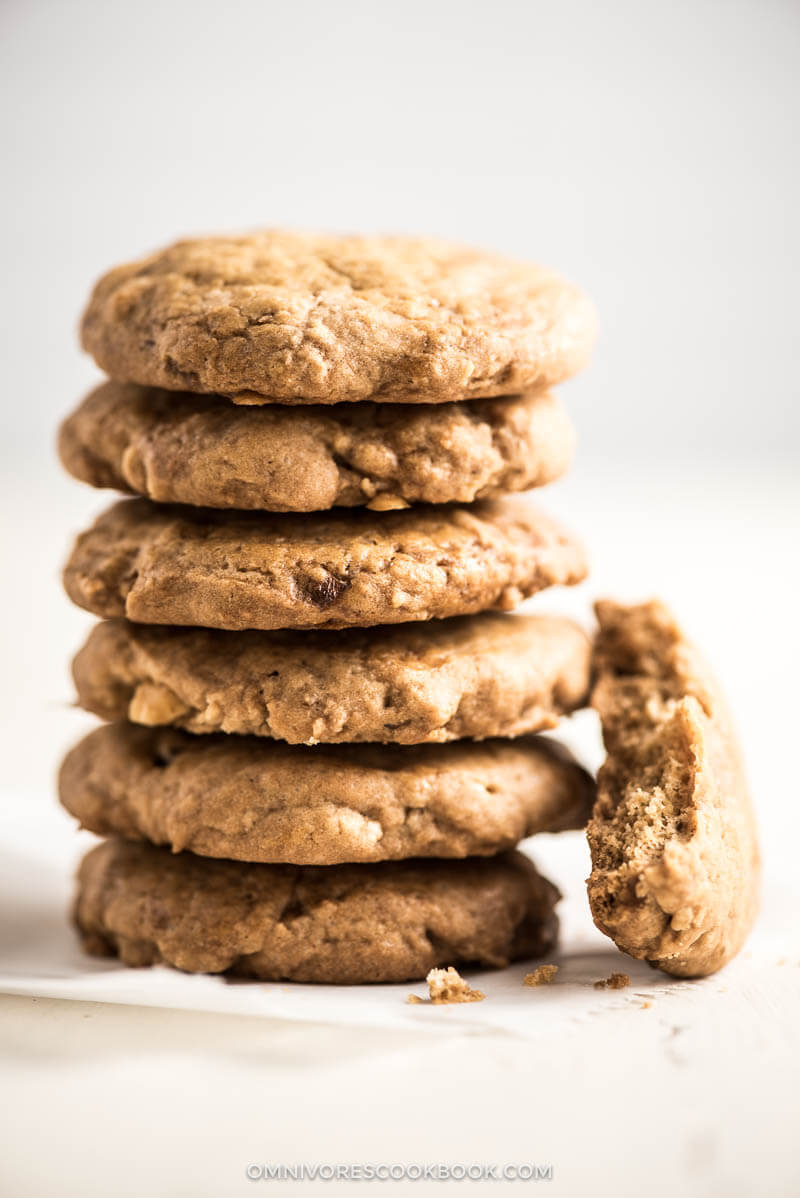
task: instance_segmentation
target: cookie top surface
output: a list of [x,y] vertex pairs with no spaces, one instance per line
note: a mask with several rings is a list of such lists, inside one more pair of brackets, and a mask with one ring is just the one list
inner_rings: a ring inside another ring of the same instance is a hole
[[223,394],[243,403],[334,403],[370,399],[395,402],[438,402],[514,392],[563,380],[585,365],[594,337],[595,319],[591,304],[574,286],[546,269],[448,242],[416,237],[342,236],[274,230],[247,235],[183,240],[140,261],[114,268],[97,283],[82,321],[82,343],[105,372],[119,380],[178,390]]
[[226,628],[230,630],[365,626],[423,620],[512,606],[549,584],[578,582],[587,571],[581,543],[523,498],[508,498],[463,507],[452,505],[376,513],[361,511],[308,515],[230,514],[207,509],[158,506],[145,499],[120,501],[105,512],[77,541],[64,572],[65,588],[74,602],[103,617],[125,616],[136,622]]
[[585,827],[594,794],[593,782],[564,749],[547,737],[528,737],[517,740],[406,747],[375,745],[300,747],[246,737],[199,737],[171,729],[149,729],[123,723],[102,726],[79,743],[66,757],[60,775],[61,803],[88,829],[102,835],[121,834],[209,857],[255,862],[327,865],[424,857],[488,856],[512,847],[528,835]]
[[69,473],[91,485],[142,494],[156,501],[245,510],[312,511],[338,506],[401,507],[413,502],[465,502],[541,485],[563,474],[572,459],[573,429],[562,405],[549,392],[530,392],[519,396],[434,405],[360,404],[295,408],[278,405],[247,409],[211,397],[109,382],[95,389],[62,425],[58,444],[62,461]]
[[147,626],[116,619],[95,626],[72,669],[81,705],[107,720],[127,718],[145,726],[173,725],[197,733],[222,732],[270,737],[295,743],[379,741],[409,744],[495,736],[510,737],[554,727],[561,716],[584,704],[589,690],[589,639],[572,620],[541,615],[484,615],[427,623],[338,632],[229,632],[205,629]]
[[163,962],[189,972],[229,972],[259,979],[348,984],[422,979],[432,967],[463,962],[499,968],[518,958],[542,955],[554,945],[557,928],[554,906],[559,892],[538,874],[530,859],[518,853],[461,861],[415,861],[319,867],[270,866],[203,859],[188,853],[176,854],[144,843],[111,839],[94,848],[81,864],[74,918],[87,950],[96,954],[116,953],[129,965],[140,966]]
[[630,607],[606,601],[596,605],[600,627],[595,650],[596,685],[591,699],[600,716],[608,756],[598,775],[598,798],[588,832],[593,865],[587,888],[595,922],[623,950],[677,976],[701,976],[717,970],[738,952],[757,913],[760,868],[756,829],[735,732],[718,685],[699,653],[686,639],[667,608],[656,602]]

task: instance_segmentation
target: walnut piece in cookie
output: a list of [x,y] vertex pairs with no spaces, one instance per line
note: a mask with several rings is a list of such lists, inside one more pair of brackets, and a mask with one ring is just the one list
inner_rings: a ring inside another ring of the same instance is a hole
[[533,971],[525,975],[524,982],[525,986],[536,987],[551,984],[554,980],[559,968],[556,964],[545,964],[538,967]]
[[587,889],[594,922],[625,952],[681,978],[711,974],[737,954],[753,923],[758,905],[760,865],[756,828],[737,740],[725,702],[707,665],[685,637],[667,608],[657,601],[629,607],[605,600],[595,605],[600,627],[594,650],[595,684],[591,702],[599,713],[608,757],[598,774],[598,796],[587,832],[593,865]]

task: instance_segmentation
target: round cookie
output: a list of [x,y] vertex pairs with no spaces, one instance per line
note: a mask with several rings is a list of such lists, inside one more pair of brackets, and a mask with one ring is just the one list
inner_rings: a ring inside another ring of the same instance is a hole
[[163,962],[189,972],[230,973],[266,980],[349,984],[410,981],[423,978],[432,967],[463,963],[499,969],[515,959],[543,955],[556,943],[558,890],[539,875],[529,858],[515,852],[490,858],[459,861],[411,861],[327,867],[301,867],[204,860],[189,853],[175,855],[149,844],[113,839],[100,844],[85,857],[80,867],[74,919],[87,951],[97,955],[118,954],[127,965],[142,966]]
[[104,371],[116,379],[174,390],[224,394],[241,403],[334,403],[372,399],[385,402],[437,402],[511,393],[560,381],[585,366],[595,334],[595,311],[578,289],[549,270],[464,246],[420,237],[340,236],[275,230],[243,235],[183,240],[146,258],[111,270],[96,284],[82,321],[82,343]]
[[340,632],[243,632],[136,625],[122,619],[97,624],[72,665],[80,705],[107,720],[126,718],[146,726],[172,725],[197,733],[222,732],[278,738],[293,743],[380,741],[407,744],[448,741],[460,738],[510,737],[554,727],[561,716],[583,705],[589,692],[589,639],[575,623],[559,616],[487,614],[439,622]]
[[104,617],[123,616],[140,623],[184,625],[230,629],[335,628],[397,623],[466,614],[493,608],[509,610],[524,598],[552,584],[579,582],[587,572],[581,543],[521,497],[458,506],[422,507],[397,512],[336,512],[319,515],[272,515],[264,513],[223,513],[209,509],[158,506],[146,499],[124,500],[109,508],[77,541],[63,574],[66,591],[76,604]]
[[560,746],[548,738],[530,737],[515,741],[461,742],[451,745],[298,747],[250,738],[224,736],[200,737],[170,729],[147,729],[121,722],[96,729],[68,754],[60,770],[59,791],[62,804],[86,828],[101,835],[118,834],[213,858],[312,865],[399,860],[414,857],[458,857],[490,855],[512,847],[530,834],[585,827],[594,795],[593,781]]
[[542,485],[564,474],[572,458],[573,430],[562,404],[546,391],[472,402],[414,406],[365,403],[327,408],[318,406],[299,409],[278,405],[249,410],[208,397],[108,382],[95,389],[61,426],[59,448],[62,463],[72,475],[92,485],[139,493],[157,501],[224,508],[303,512],[362,505],[382,510],[418,502],[465,502]]

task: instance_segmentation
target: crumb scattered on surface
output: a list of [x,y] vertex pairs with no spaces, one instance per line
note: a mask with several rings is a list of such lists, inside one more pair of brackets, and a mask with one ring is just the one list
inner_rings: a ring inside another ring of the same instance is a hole
[[652,1003],[648,1001],[645,1002],[641,1004],[641,1009],[646,1010],[651,1008],[652,1007]]
[[446,969],[431,969],[426,978],[430,995],[430,1001],[434,1004],[454,1003],[480,1001],[485,998],[484,993],[472,989],[469,985],[459,974],[455,968],[451,966]]
[[420,1004],[425,1001],[417,995],[412,993],[413,994],[409,994],[407,1001],[410,1004]]
[[552,983],[558,970],[558,966],[553,964],[545,964],[538,967],[533,971],[527,974],[524,979],[524,984],[532,987],[536,987]]
[[614,972],[606,979],[602,979],[594,982],[594,988],[598,990],[606,988],[616,990],[624,988],[630,985],[630,977],[626,973],[618,972]]

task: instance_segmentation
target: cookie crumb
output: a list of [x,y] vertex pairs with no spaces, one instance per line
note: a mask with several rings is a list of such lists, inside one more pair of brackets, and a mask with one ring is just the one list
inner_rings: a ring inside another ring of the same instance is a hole
[[651,1008],[652,1007],[652,1003],[650,1001],[646,1001],[641,1004],[641,1009],[646,1010]]
[[630,985],[630,977],[626,973],[614,972],[606,979],[602,979],[594,982],[594,988],[598,990],[606,988],[616,990],[624,988]]
[[413,994],[409,994],[407,1001],[410,1004],[420,1004],[425,1001],[417,995],[412,993]]
[[524,982],[526,986],[536,987],[552,983],[558,970],[558,966],[553,964],[545,964],[538,967],[533,971],[525,975]]
[[469,985],[459,974],[455,968],[451,966],[446,969],[431,969],[426,978],[430,995],[430,1001],[434,1004],[454,1003],[480,1001],[486,997],[481,991],[471,989]]

